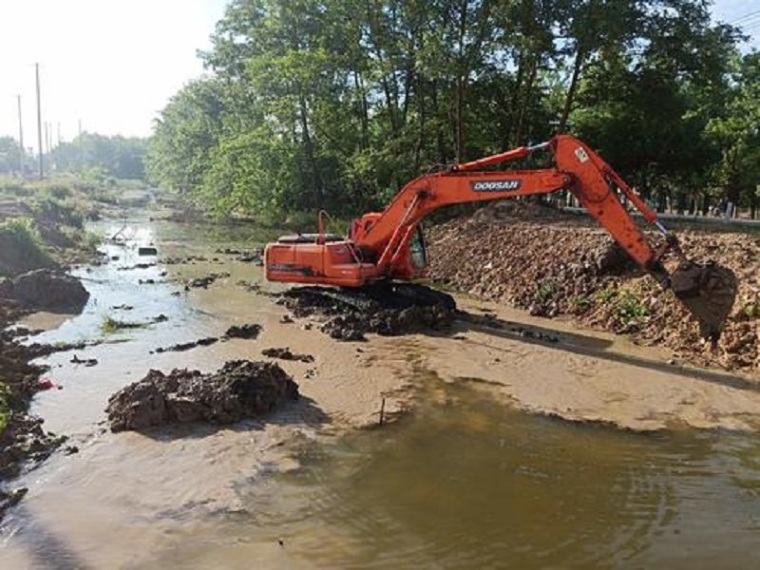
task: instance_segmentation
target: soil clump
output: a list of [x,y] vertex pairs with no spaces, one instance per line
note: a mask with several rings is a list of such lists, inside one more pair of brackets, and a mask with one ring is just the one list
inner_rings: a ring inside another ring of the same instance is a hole
[[168,374],[152,369],[143,379],[120,390],[111,397],[106,410],[110,427],[113,432],[128,430],[142,430],[170,423],[185,423],[204,422],[214,424],[231,424],[247,418],[259,417],[271,412],[287,402],[298,399],[298,387],[291,377],[275,363],[238,360],[225,363],[216,373],[204,374],[196,370],[176,369]]
[[[700,339],[698,324],[670,291],[665,291],[632,262],[605,230],[588,219],[524,201],[513,201],[487,206],[469,217],[454,219],[433,228],[429,231],[430,275],[435,281],[481,298],[495,301],[528,311],[533,315],[548,317],[570,315],[580,324],[621,334],[629,334],[639,344],[664,346],[672,350],[677,359],[704,366],[717,363],[727,370],[759,371],[758,332],[760,313],[760,239],[752,234],[690,228],[677,232],[686,255],[696,261],[712,260],[733,270],[739,281],[738,296],[715,351]],[[645,232],[653,244],[659,243],[659,234]],[[670,259],[665,264],[673,267],[677,261]]]
[[281,294],[277,302],[287,307],[297,319],[315,316],[323,320],[320,328],[324,333],[337,340],[346,341],[363,341],[367,332],[388,336],[400,335],[429,330],[443,330],[450,326],[456,315],[456,305],[454,299],[449,295],[421,285],[393,283],[381,284],[359,290],[341,290],[317,286],[295,287]]
[[224,338],[256,339],[259,335],[262,329],[261,325],[253,323],[238,325],[234,325],[228,328],[225,334]]
[[38,269],[20,275],[12,279],[7,279],[0,281],[0,303],[4,300],[16,303],[20,308],[28,310],[45,310],[55,312],[65,312],[76,313],[81,312],[89,298],[89,294],[78,279],[58,269]]
[[298,361],[306,363],[313,363],[315,360],[313,356],[308,354],[297,354],[292,352],[289,347],[281,348],[274,348],[263,349],[262,354],[268,357],[291,361]]
[[230,326],[222,337],[208,337],[193,341],[178,343],[169,347],[158,348],[153,352],[160,353],[172,351],[177,352],[189,350],[201,346],[209,346],[219,341],[223,342],[232,338],[255,340],[261,332],[262,326],[253,322],[247,324]]

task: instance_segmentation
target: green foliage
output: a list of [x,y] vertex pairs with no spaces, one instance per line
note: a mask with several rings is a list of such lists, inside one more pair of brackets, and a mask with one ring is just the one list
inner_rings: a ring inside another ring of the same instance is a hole
[[597,293],[596,297],[601,303],[606,304],[610,302],[617,296],[618,292],[617,288],[611,287],[607,287]]
[[625,291],[620,297],[615,306],[613,314],[618,321],[626,328],[639,324],[642,320],[650,315],[650,311],[635,294],[630,291]]
[[544,302],[548,301],[556,294],[557,290],[557,283],[552,279],[544,279],[539,282],[536,290],[535,295],[536,300],[540,302]]
[[11,394],[9,386],[0,379],[0,436],[3,433],[7,425],[11,411],[9,405],[9,399]]
[[51,265],[52,261],[42,246],[42,241],[36,226],[32,220],[27,218],[11,218],[0,224],[0,276],[12,276],[29,270]]
[[145,179],[146,175],[144,162],[148,144],[148,139],[117,136],[110,137],[102,135],[89,133],[83,133],[72,141],[60,144],[53,150],[49,159],[53,168],[58,171],[78,172],[102,185],[108,183],[108,178],[125,179]]
[[742,308],[742,312],[747,318],[752,319],[757,318],[760,314],[760,307],[757,302],[749,302],[744,304]]
[[121,330],[141,328],[145,327],[145,324],[141,323],[126,321],[115,319],[110,316],[105,316],[101,324],[101,329],[104,334],[110,334]]
[[568,305],[570,312],[575,313],[582,313],[588,310],[593,304],[593,300],[589,297],[582,295],[577,296],[573,296],[568,299]]
[[232,0],[216,29],[210,51],[201,54],[209,74],[183,87],[160,113],[147,155],[149,179],[220,216],[240,213],[282,218],[295,211],[329,209],[342,217],[383,207],[401,186],[432,167],[480,157],[516,145],[543,140],[568,127],[595,147],[647,197],[661,203],[704,208],[717,194],[754,204],[760,170],[757,137],[757,54],[738,58],[736,28],[712,22],[708,3],[677,0],[551,2],[480,0],[403,1]]

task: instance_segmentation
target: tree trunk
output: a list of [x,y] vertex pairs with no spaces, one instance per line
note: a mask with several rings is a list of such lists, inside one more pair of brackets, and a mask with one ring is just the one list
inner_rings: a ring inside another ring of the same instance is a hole
[[571,111],[575,96],[583,65],[584,65],[586,56],[585,51],[579,45],[573,65],[573,69],[570,84],[565,99],[563,108],[558,127],[558,132],[562,133],[566,131],[568,118]]
[[320,174],[309,129],[307,109],[305,97],[302,93],[299,97],[300,117],[302,131],[302,135],[311,174],[312,189],[315,197],[315,205],[318,209],[324,206],[324,196],[322,183]]

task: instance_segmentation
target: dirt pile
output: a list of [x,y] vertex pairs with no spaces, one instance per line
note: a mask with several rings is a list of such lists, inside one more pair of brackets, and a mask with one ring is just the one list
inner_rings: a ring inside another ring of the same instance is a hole
[[447,327],[453,322],[456,312],[456,304],[451,296],[420,285],[406,284],[375,285],[358,291],[309,286],[292,288],[281,295],[278,302],[291,310],[296,318],[316,316],[322,320],[321,330],[336,340],[349,341],[360,341],[365,339],[365,334],[372,333],[389,336],[405,334],[427,330],[439,330]]
[[208,422],[214,424],[229,424],[248,418],[260,416],[273,411],[284,403],[298,398],[298,387],[289,375],[276,364],[268,362],[254,362],[241,360],[228,362],[216,373],[204,374],[198,371],[174,370],[167,375],[152,369],[145,378],[122,389],[111,397],[106,410],[112,431],[140,430],[168,423]]
[[29,309],[78,313],[82,310],[89,298],[89,294],[78,279],[59,270],[49,269],[39,269],[18,276],[12,279],[7,279],[0,281],[0,299],[13,301],[23,308]]
[[282,348],[272,347],[273,348],[264,349],[262,352],[263,355],[268,357],[291,361],[299,361],[305,363],[312,363],[315,361],[314,356],[307,354],[302,354],[294,353],[287,347]]
[[[541,316],[573,315],[582,324],[618,333],[628,333],[643,344],[662,345],[674,350],[677,358],[703,365],[718,363],[726,369],[758,370],[758,318],[760,314],[760,239],[750,234],[689,230],[678,232],[684,251],[697,262],[712,259],[731,268],[739,278],[739,294],[715,354],[701,341],[696,323],[678,301],[632,263],[606,233],[591,221],[536,205],[517,202],[485,208],[468,218],[452,220],[429,231],[430,275],[436,281],[482,298],[501,302]],[[655,234],[647,233],[654,240],[659,239]]]

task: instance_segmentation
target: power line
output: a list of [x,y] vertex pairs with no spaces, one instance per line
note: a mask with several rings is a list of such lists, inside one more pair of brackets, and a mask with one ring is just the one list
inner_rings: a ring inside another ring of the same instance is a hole
[[758,14],[758,15],[754,17],[741,22],[737,24],[733,24],[739,27],[743,27],[754,24],[760,22],[760,14]]
[[760,10],[756,10],[751,12],[750,12],[743,15],[731,21],[730,24],[735,25],[749,18],[751,18],[755,17],[760,14]]

